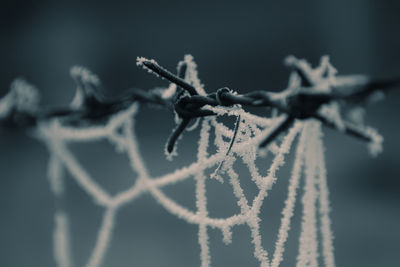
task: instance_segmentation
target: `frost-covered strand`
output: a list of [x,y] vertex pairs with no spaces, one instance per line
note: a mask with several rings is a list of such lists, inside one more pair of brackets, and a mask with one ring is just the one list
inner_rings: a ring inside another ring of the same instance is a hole
[[[68,215],[64,209],[62,205],[59,205],[54,215],[53,251],[54,256],[57,266],[62,267],[71,267],[73,261],[71,255],[70,243],[69,236],[69,219]],[[65,193],[64,184],[64,168],[60,159],[49,149],[50,155],[48,166],[48,178],[51,190],[57,202],[63,202]]]
[[303,127],[297,147],[296,152],[294,165],[292,171],[291,177],[289,181],[288,196],[285,202],[285,206],[282,212],[281,224],[279,229],[273,257],[271,267],[278,267],[283,259],[284,247],[286,241],[288,237],[288,233],[290,229],[291,220],[292,216],[293,216],[297,193],[297,188],[298,188],[301,175],[301,170],[304,163],[305,140],[307,136],[305,127]]
[[185,80],[194,86],[194,87],[199,95],[207,95],[204,89],[204,86],[202,85],[198,76],[197,65],[193,60],[193,56],[188,54],[184,56],[184,61],[182,62],[186,63],[187,67]]
[[[66,137],[64,128],[61,135],[58,131],[58,125],[47,127],[43,124],[40,129],[43,139],[48,143],[51,156],[48,169],[50,184],[53,192],[57,197],[62,197],[63,190],[62,172],[63,168],[62,163],[68,169],[81,187],[94,197],[96,201],[103,205],[110,206],[105,214],[102,225],[99,231],[97,241],[91,257],[87,266],[99,266],[107,248],[111,233],[113,222],[114,211],[117,207],[116,203],[121,205],[121,202],[117,202],[101,189],[79,164],[68,150],[66,146],[61,139]],[[64,267],[72,265],[70,255],[68,236],[68,218],[66,213],[61,210],[56,212],[56,224],[54,234],[54,253],[58,265]],[[128,119],[137,111],[137,105],[135,104],[124,112],[114,116],[114,118],[110,119],[108,125],[97,129],[100,137],[110,134],[106,129],[112,130]],[[76,135],[71,127],[71,137],[79,141],[80,134]]]
[[269,263],[268,254],[266,250],[262,247],[262,239],[260,233],[260,227],[259,225],[260,219],[257,213],[252,213],[247,222],[250,228],[252,240],[252,242],[254,246],[254,257],[258,259],[260,262],[260,266],[263,267],[269,267]]
[[61,161],[56,156],[51,154],[49,159],[48,166],[48,175],[47,175],[52,193],[57,197],[62,197],[63,193],[64,193],[63,168]]
[[137,198],[143,193],[147,191],[147,189],[143,180],[136,180],[133,186],[132,186],[128,189],[120,192],[113,197],[110,206],[119,207],[120,207],[131,202],[135,199]]
[[55,140],[51,140],[50,142],[51,151],[61,160],[63,164],[70,173],[77,183],[90,195],[91,195],[96,202],[101,205],[107,205],[111,202],[111,198],[107,192],[103,190],[85,170],[73,156],[68,149],[65,144],[60,141]]
[[[124,202],[119,201],[121,195],[117,195],[117,196],[109,200],[107,204],[107,209],[103,217],[103,221],[98,233],[97,239],[91,256],[86,266],[89,267],[96,267],[101,264],[112,237],[112,232],[114,224],[115,216],[117,210]],[[132,168],[137,172],[139,177],[137,181],[140,181],[148,176],[147,171],[141,160],[136,161],[135,159],[138,152],[137,146],[134,140],[135,137],[133,133],[132,128],[134,124],[134,120],[132,117],[128,117],[123,126],[123,134],[126,139],[124,143],[127,145],[127,151],[128,155],[133,155],[130,159]],[[138,189],[136,194],[131,194],[131,199],[133,199],[135,195],[139,194],[141,187],[140,188],[141,183],[136,183],[133,189]]]
[[201,267],[207,267],[211,265],[211,261],[209,243],[209,237],[207,231],[207,225],[205,224],[200,224],[199,227],[198,237],[198,241],[200,245],[201,265]]
[[102,223],[100,228],[98,232],[96,243],[91,256],[85,267],[99,267],[102,262],[106,251],[109,245],[112,234],[114,224],[114,220],[116,211],[115,208],[108,208],[104,214]]
[[250,210],[248,203],[248,202],[245,196],[242,188],[240,185],[239,177],[237,173],[235,172],[233,168],[233,164],[235,160],[233,157],[228,158],[230,159],[225,160],[224,169],[228,175],[229,176],[229,180],[233,190],[233,192],[237,200],[237,203],[241,210],[241,213],[244,214],[248,213]]
[[58,267],[72,267],[72,260],[70,247],[69,234],[69,223],[68,216],[65,212],[61,211],[56,211],[54,216],[55,222],[55,226],[53,236],[53,244],[54,258]]
[[275,157],[268,171],[268,175],[264,180],[262,186],[258,195],[254,198],[253,203],[251,210],[251,214],[253,214],[252,221],[249,220],[249,225],[252,230],[252,241],[254,244],[256,249],[255,254],[255,258],[262,259],[262,266],[269,266],[268,261],[267,253],[264,249],[260,249],[261,245],[261,236],[255,234],[258,230],[259,225],[258,222],[258,215],[263,202],[268,193],[276,179],[275,175],[280,166],[282,166],[284,162],[284,157],[289,151],[295,137],[300,129],[299,124],[295,124],[289,131],[289,133],[285,136],[280,148],[279,152]]
[[106,138],[115,133],[116,129],[120,127],[130,118],[135,115],[138,109],[138,104],[134,102],[129,108],[114,115],[109,119],[106,125],[99,125],[84,127],[75,127],[63,125],[62,120],[56,119],[52,120],[48,122],[42,122],[39,126],[39,131],[42,135],[48,133],[52,135],[57,136],[58,139],[71,142],[83,142],[94,141]]
[[320,226],[320,230],[322,237],[322,253],[324,262],[326,267],[334,267],[335,265],[334,255],[333,236],[329,214],[330,210],[329,195],[327,180],[327,174],[326,170],[325,163],[323,144],[320,138],[318,138],[317,154],[316,158],[317,162],[318,173],[318,177],[317,181],[319,189],[319,202]]
[[[253,146],[249,146],[245,148],[237,152],[237,153],[245,164],[246,164],[248,168],[251,175],[251,178],[255,183],[259,189],[263,187],[262,186],[265,176],[261,175],[257,166],[256,165],[255,161],[258,155],[259,151],[257,151],[257,147]],[[260,134],[261,130],[255,125],[251,123],[247,123],[248,130],[250,131],[250,134],[256,136]],[[269,145],[267,149],[276,152],[273,154],[277,154],[279,151],[279,147],[274,143]]]
[[263,201],[267,195],[269,190],[272,186],[276,180],[276,173],[280,167],[284,164],[284,159],[285,155],[289,153],[290,149],[295,137],[299,132],[301,128],[301,124],[295,122],[295,125],[290,129],[288,133],[284,138],[280,146],[279,152],[276,154],[268,171],[268,175],[264,179],[262,186],[258,195],[254,198],[252,206],[252,210],[255,212],[259,212]]
[[[249,218],[247,221],[250,227],[253,241],[252,241],[255,247],[255,257],[260,260],[262,266],[268,266],[268,260],[267,253],[262,247],[261,242],[261,238],[259,232],[259,220],[258,214],[262,201],[266,195],[267,190],[272,184],[264,182],[264,186],[255,200],[253,206],[253,211],[250,213],[249,211]],[[274,163],[271,165],[271,169],[269,170],[269,174],[274,176],[277,169],[283,162],[283,155],[289,151],[290,145],[298,131],[298,127],[293,127],[293,128],[285,139],[282,145],[280,152],[274,160]],[[239,202],[241,206],[242,210],[247,210],[248,206],[245,204],[243,192],[240,190],[240,186],[238,186],[238,180],[233,179],[234,189],[235,195],[240,199]],[[230,173],[231,179],[236,177],[234,172],[233,172],[232,168],[228,168]]]
[[[55,221],[53,239],[53,245],[54,257],[58,267],[68,267],[72,266],[72,260],[69,239],[69,232],[68,215],[60,206],[55,213],[54,217]],[[50,185],[51,190],[56,198],[58,198],[58,201],[63,201],[64,195],[63,167],[59,159],[55,155],[51,155],[49,160],[48,173],[48,177]]]
[[[252,238],[252,242],[254,246],[254,255],[260,262],[260,266],[269,266],[269,262],[268,255],[267,251],[263,248],[261,238],[259,227],[259,223],[260,219],[258,213],[250,213],[250,208],[248,202],[240,185],[239,177],[237,173],[233,170],[233,165],[236,160],[232,153],[227,156],[224,162],[223,169],[228,175],[230,179],[229,180],[232,186],[234,194],[237,200],[237,203],[240,208],[242,214],[249,214],[247,221],[248,226],[249,226]],[[251,132],[247,125],[246,120],[239,124],[237,140],[245,143],[249,140],[251,136]]]
[[260,190],[262,187],[263,182],[265,178],[265,177],[261,175],[257,166],[256,165],[255,161],[257,156],[257,152],[255,147],[250,147],[238,152],[242,160],[247,166],[249,170],[251,177],[253,181],[257,186]]
[[[207,207],[206,186],[205,182],[206,178],[202,169],[195,175],[196,189],[196,200],[197,214],[201,217],[207,217],[208,215]],[[210,266],[211,261],[209,249],[209,239],[207,231],[207,227],[206,223],[199,224],[198,240],[201,250],[201,266],[206,267]],[[203,160],[207,157],[207,150],[209,145],[209,141],[210,127],[209,119],[205,118],[203,121],[200,132],[200,137],[198,145],[197,160],[201,162]]]
[[[223,166],[222,171],[228,173],[230,183],[232,187],[234,195],[237,199],[237,203],[241,210],[241,213],[244,214],[248,213],[250,210],[248,203],[243,191],[242,187],[241,187],[238,174],[234,171],[233,166],[236,160],[236,158],[233,153],[231,153],[225,157]],[[237,133],[237,141],[246,142],[250,139],[249,133],[244,130],[247,128],[245,120],[239,124],[239,126]]]
[[[218,133],[219,138],[218,140],[214,140],[214,143],[218,149],[219,145],[219,142],[217,141],[221,140],[222,137],[224,137],[228,139],[232,139],[233,135],[233,131],[227,127],[222,123],[219,123],[215,117],[212,117],[210,121],[212,126],[213,126],[216,136]],[[225,143],[223,146],[224,147],[226,147]],[[226,143],[228,142],[224,142]]]
[[[58,136],[58,138],[66,141],[83,142],[90,142],[99,140],[107,137],[108,135],[107,128],[104,126],[94,126],[82,128],[72,127],[62,125],[59,119],[55,119],[49,122],[48,121],[48,126],[54,135]],[[42,124],[41,127],[47,127]]]
[[138,174],[138,180],[146,179],[149,178],[149,175],[146,167],[140,155],[138,146],[136,141],[136,137],[133,128],[134,130],[134,124],[135,122],[133,118],[130,118],[124,127],[124,133],[126,137],[128,146],[128,151],[127,151],[130,161],[132,169]]
[[305,175],[304,194],[302,199],[303,213],[299,243],[299,253],[297,259],[297,267],[316,267],[318,263],[317,261],[318,253],[316,209],[317,192],[315,187],[316,179],[316,156],[318,156],[316,153],[316,139],[321,137],[318,131],[320,131],[319,124],[321,123],[314,121],[306,121],[307,135],[305,157]]

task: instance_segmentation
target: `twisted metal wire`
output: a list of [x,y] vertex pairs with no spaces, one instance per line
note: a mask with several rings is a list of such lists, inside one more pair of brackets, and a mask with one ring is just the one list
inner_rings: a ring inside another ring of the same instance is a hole
[[[205,105],[216,106],[229,106],[238,105],[252,107],[272,107],[288,115],[286,119],[260,144],[260,148],[266,146],[282,132],[289,128],[296,119],[306,119],[313,118],[319,120],[325,125],[336,130],[336,125],[327,118],[317,112],[322,105],[334,100],[354,101],[359,102],[364,100],[373,93],[378,90],[384,90],[400,86],[400,79],[374,80],[368,80],[358,83],[345,84],[328,93],[317,93],[308,89],[317,86],[305,71],[301,68],[294,66],[294,70],[300,75],[302,88],[292,92],[284,97],[277,97],[276,93],[265,91],[254,91],[244,94],[234,94],[226,87],[218,89],[217,91],[206,96],[198,95],[195,88],[181,77],[176,76],[153,61],[151,60],[143,60],[141,64],[158,75],[184,89],[188,94],[177,99],[174,104],[175,111],[182,119],[180,124],[170,137],[167,148],[168,152],[172,151],[175,142],[179,136],[187,126],[191,118],[216,115],[212,110],[202,109]],[[371,137],[365,133],[364,129],[344,120],[344,128],[339,130],[345,133],[365,141],[372,141]]]
[[[78,109],[68,108],[59,108],[34,112],[21,111],[15,108],[5,117],[0,119],[0,125],[8,127],[33,128],[40,122],[55,118],[61,118],[65,124],[78,125],[89,125],[103,122],[111,116],[128,107],[134,102],[150,104],[175,111],[181,119],[179,124],[170,137],[167,146],[167,151],[172,152],[176,141],[193,118],[217,115],[213,111],[205,108],[206,104],[213,107],[220,106],[229,106],[240,105],[244,107],[272,107],[283,113],[287,113],[287,118],[259,145],[263,147],[267,145],[281,133],[290,127],[296,119],[316,119],[331,128],[336,129],[336,125],[327,118],[317,112],[322,105],[334,100],[340,100],[348,102],[360,102],[365,100],[373,93],[379,90],[386,90],[400,86],[400,79],[372,80],[367,80],[357,83],[344,84],[327,93],[320,93],[309,89],[317,86],[302,68],[292,66],[301,79],[301,87],[285,95],[264,91],[254,91],[243,94],[234,93],[227,86],[207,95],[199,95],[194,86],[184,80],[187,68],[184,62],[179,63],[177,76],[161,66],[153,60],[142,59],[140,64],[166,80],[177,85],[177,89],[174,96],[169,98],[163,98],[160,90],[148,90],[134,89],[127,91],[125,95],[112,100],[108,100],[100,97],[99,88],[94,84],[75,77],[84,94],[83,104]],[[365,141],[372,141],[370,136],[365,133],[364,129],[344,120],[344,128],[340,131]]]

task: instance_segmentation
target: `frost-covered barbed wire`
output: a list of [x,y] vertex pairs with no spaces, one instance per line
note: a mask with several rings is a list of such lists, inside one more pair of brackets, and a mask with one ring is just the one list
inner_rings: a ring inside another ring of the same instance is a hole
[[[213,93],[206,94],[199,79],[195,77],[197,67],[191,56],[187,55],[184,60],[179,63],[177,67],[183,69],[184,77],[179,77],[164,69],[154,60],[148,60],[142,57],[138,59],[137,64],[173,83],[165,90],[156,89],[146,91],[138,89],[129,91],[125,95],[112,100],[104,99],[99,89],[100,83],[98,77],[85,68],[76,66],[71,69],[71,74],[78,84],[76,94],[69,108],[62,108],[47,110],[38,108],[38,94],[34,87],[20,79],[13,83],[9,94],[0,99],[0,122],[6,121],[22,127],[35,127],[41,121],[45,121],[57,117],[61,119],[64,124],[87,124],[91,125],[103,122],[118,112],[127,108],[134,102],[153,104],[171,109],[175,112],[178,124],[167,144],[167,155],[175,151],[175,143],[189,123],[191,119],[200,117],[218,115],[218,107],[252,106],[257,107],[270,107],[288,115],[287,121],[273,133],[263,144],[264,146],[274,139],[276,135],[285,130],[297,119],[315,118],[328,126],[371,143],[370,147],[372,152],[380,150],[382,140],[374,129],[349,121],[342,119],[340,107],[349,103],[367,101],[374,98],[377,93],[400,85],[400,79],[384,80],[372,80],[363,75],[336,76],[336,70],[330,65],[328,57],[322,57],[320,66],[314,69],[304,60],[297,59],[292,56],[285,61],[288,67],[294,69],[294,73],[300,81],[300,86],[290,87],[278,93],[274,93],[266,91],[254,91],[243,95],[226,88],[222,88]],[[30,103],[22,105],[28,98]],[[357,104],[354,109],[360,110]],[[291,75],[291,81],[296,77]],[[186,81],[191,78],[191,82]]]
[[[255,256],[260,262],[260,266],[277,267],[283,259],[286,241],[288,237],[301,178],[304,176],[303,217],[297,266],[317,266],[318,244],[317,217],[321,218],[320,231],[322,243],[322,254],[326,266],[334,266],[332,234],[330,227],[328,191],[321,138],[321,125],[324,124],[370,142],[373,152],[380,152],[382,139],[376,132],[365,126],[351,124],[342,118],[340,108],[346,101],[363,100],[381,87],[385,89],[397,85],[398,81],[374,82],[363,76],[338,77],[328,58],[322,57],[320,67],[312,68],[306,61],[290,57],[285,62],[293,70],[287,89],[280,93],[260,91],[242,94],[223,88],[207,95],[197,75],[196,65],[190,55],[178,64],[178,76],[160,67],[156,61],[138,57],[138,64],[173,83],[165,90],[133,91],[127,96],[111,101],[104,99],[98,91],[100,83],[98,77],[83,67],[73,67],[71,73],[79,87],[70,108],[42,112],[38,108],[38,94],[29,84],[20,81],[13,84],[10,93],[0,100],[0,119],[7,119],[18,126],[33,128],[36,137],[45,143],[50,151],[49,174],[50,187],[57,200],[62,203],[65,192],[63,172],[67,171],[81,188],[92,197],[93,201],[104,208],[104,214],[95,244],[86,266],[94,267],[101,265],[112,239],[112,231],[115,226],[115,216],[123,205],[133,202],[144,193],[150,193],[158,203],[171,213],[188,222],[199,226],[198,239],[201,252],[201,266],[211,266],[208,227],[221,229],[224,243],[231,244],[233,226],[244,224],[249,227]],[[205,117],[200,124],[200,136],[196,161],[190,165],[159,177],[152,177],[141,156],[135,130],[135,115],[139,109],[139,102],[154,104],[168,108],[175,112],[178,124],[167,145],[167,154],[171,155],[176,149],[175,143],[191,120]],[[137,177],[132,187],[113,195],[104,190],[75,158],[68,145],[73,142],[87,142],[101,139],[107,140],[128,157],[133,171]],[[261,207],[277,179],[276,175],[297,136],[299,136],[293,168],[274,252],[270,253],[263,247],[260,229]],[[227,177],[240,209],[239,213],[226,218],[213,218],[208,215],[205,169],[214,168],[220,182],[224,181],[220,175]],[[58,266],[68,267],[74,265],[70,250],[68,213],[60,203],[55,215],[54,254]],[[162,187],[192,178],[195,184],[196,211],[191,211],[163,193]],[[248,199],[241,186],[239,177],[233,166],[240,159],[248,168],[252,179],[260,192],[252,199]],[[266,176],[260,173],[255,163],[258,154],[263,153],[259,146],[267,146],[273,158]],[[281,114],[262,117],[244,111],[245,106],[267,106],[275,108]],[[232,130],[217,119],[222,116],[233,116],[237,118],[236,127]],[[214,144],[218,151],[209,155],[208,148]],[[214,133],[215,139],[210,143],[210,132]],[[281,142],[277,137],[287,131]]]

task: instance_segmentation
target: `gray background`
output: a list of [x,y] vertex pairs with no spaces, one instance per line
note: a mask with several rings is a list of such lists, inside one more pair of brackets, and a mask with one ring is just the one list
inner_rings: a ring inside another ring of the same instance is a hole
[[[87,66],[101,77],[107,96],[114,96],[131,87],[150,88],[167,84],[135,67],[136,56],[154,58],[172,71],[186,52],[192,54],[199,66],[200,77],[209,92],[224,86],[243,92],[259,89],[276,90],[286,86],[288,73],[281,62],[288,53],[306,58],[316,65],[321,55],[329,55],[341,74],[362,73],[378,77],[389,77],[400,74],[399,1],[351,1],[262,1],[197,1],[152,1],[110,2],[2,1],[0,9],[0,95],[5,95],[14,77],[23,76],[41,90],[43,107],[66,106],[74,94],[75,86],[69,75],[69,67],[77,64]],[[398,117],[399,113],[400,91],[396,90],[387,94],[385,101],[368,108],[367,123],[377,128],[385,138],[384,153],[375,159],[369,157],[362,141],[325,129],[327,168],[333,208],[332,215],[337,266],[397,266],[399,262],[400,223],[399,140],[400,130]],[[20,132],[0,129],[0,266],[54,266],[51,250],[54,204],[45,175],[47,152],[43,146]],[[199,251],[196,227],[174,217],[158,206],[150,196],[146,195],[123,208],[118,216],[115,234],[103,266],[199,266]],[[179,147],[181,157],[170,163],[163,158],[163,147],[173,125],[173,116],[163,111],[143,108],[137,120],[140,147],[152,173],[160,175],[185,165],[193,159],[196,133],[186,134]],[[106,143],[72,146],[78,157],[108,191],[114,193],[131,185],[134,177],[129,169],[127,160]],[[69,178],[67,204],[72,220],[73,253],[76,266],[82,266],[90,254],[102,211]],[[234,228],[233,244],[225,246],[218,231],[210,229],[212,266],[258,266],[253,257],[248,228],[241,226]],[[263,241],[267,249],[272,249],[286,190],[286,183],[290,170],[284,167],[278,175],[279,180],[263,207]],[[208,183],[211,216],[227,216],[237,211],[227,184]],[[188,181],[165,189],[166,193],[190,208],[194,207],[194,185]],[[282,266],[294,266],[299,228],[294,226]],[[241,170],[243,183],[250,195],[255,193],[245,170]],[[299,225],[299,215],[297,211],[294,224]]]

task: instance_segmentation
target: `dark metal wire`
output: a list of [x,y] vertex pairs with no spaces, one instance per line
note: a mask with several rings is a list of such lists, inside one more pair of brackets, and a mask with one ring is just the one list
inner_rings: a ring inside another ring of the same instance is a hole
[[[356,84],[347,85],[342,88],[338,87],[334,88],[333,93],[317,93],[311,90],[306,90],[317,86],[310,77],[303,69],[292,66],[301,79],[301,85],[303,90],[298,90],[295,94],[290,94],[284,99],[278,98],[273,93],[265,91],[255,91],[245,94],[234,94],[227,88],[222,88],[206,96],[197,95],[193,90],[193,86],[182,79],[179,79],[153,61],[144,61],[143,65],[162,77],[186,90],[190,95],[179,99],[175,104],[175,110],[182,119],[182,124],[188,124],[188,119],[205,116],[217,115],[211,111],[201,108],[206,105],[215,106],[230,106],[237,105],[257,107],[264,106],[277,108],[280,112],[286,113],[289,116],[279,125],[271,133],[260,145],[262,147],[266,146],[272,141],[282,132],[289,128],[296,119],[306,119],[313,118],[319,120],[325,125],[336,130],[336,125],[325,117],[318,113],[319,108],[324,104],[328,103],[333,100],[339,100],[357,102],[362,102],[373,93],[379,90],[385,90],[400,86],[400,79],[374,80],[370,80]],[[365,141],[372,141],[371,137],[365,133],[364,129],[344,120],[344,129],[340,129],[340,131]],[[183,131],[182,127],[178,127],[172,135],[178,137]],[[168,147],[173,148],[174,144],[174,140],[170,140]]]
[[[13,109],[6,118],[0,119],[0,125],[8,127],[31,128],[36,126],[38,122],[56,118],[62,119],[64,124],[79,125],[89,125],[104,122],[111,116],[128,107],[134,102],[140,102],[174,110],[182,120],[168,140],[167,149],[169,153],[173,151],[175,142],[189,124],[192,119],[201,117],[217,115],[212,111],[202,107],[207,105],[214,106],[227,106],[240,105],[244,107],[272,107],[289,116],[260,144],[265,147],[282,132],[286,130],[297,119],[306,119],[313,118],[318,120],[328,127],[336,129],[335,124],[317,112],[321,105],[328,103],[333,100],[339,100],[353,102],[361,102],[368,98],[371,94],[379,90],[386,90],[400,86],[400,79],[372,80],[346,86],[346,88],[334,88],[333,93],[316,93],[311,90],[315,85],[312,80],[301,68],[292,67],[300,75],[302,88],[284,98],[277,98],[275,93],[264,91],[255,91],[243,94],[235,94],[225,87],[207,95],[199,95],[194,86],[185,81],[187,66],[185,62],[180,62],[176,76],[153,61],[149,60],[143,60],[142,65],[168,81],[177,85],[176,95],[167,99],[162,97],[160,90],[149,90],[131,89],[125,95],[113,100],[107,100],[97,96],[96,92],[100,88],[94,88],[93,84],[86,84],[81,80],[76,82],[83,88],[90,86],[90,90],[83,90],[86,98],[81,108],[77,109],[67,108],[59,108],[30,113]],[[361,128],[345,121],[343,132],[365,141],[371,141],[371,137]]]

